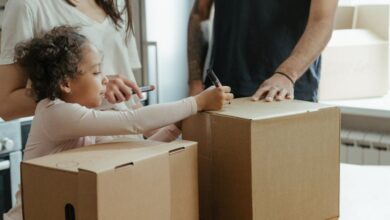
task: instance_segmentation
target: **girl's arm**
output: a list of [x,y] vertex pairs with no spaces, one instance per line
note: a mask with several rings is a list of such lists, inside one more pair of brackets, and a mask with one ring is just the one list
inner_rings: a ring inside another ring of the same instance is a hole
[[136,110],[118,111],[100,111],[83,107],[77,104],[73,104],[61,102],[48,107],[36,115],[37,120],[43,120],[43,128],[50,137],[56,140],[62,140],[86,136],[102,136],[113,135],[136,134],[166,126],[181,120],[197,112],[198,108],[197,103],[194,97],[190,97],[176,102],[147,106]]

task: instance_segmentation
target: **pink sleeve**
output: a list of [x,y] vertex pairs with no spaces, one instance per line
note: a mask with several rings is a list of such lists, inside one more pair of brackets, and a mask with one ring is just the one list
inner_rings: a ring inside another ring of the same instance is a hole
[[85,136],[104,136],[113,135],[136,134],[142,133],[146,131],[163,127],[181,120],[197,113],[197,105],[194,97],[190,97],[176,102],[148,106],[134,110],[120,111],[102,111],[86,108],[76,104],[65,103],[63,102],[50,106],[41,112],[44,116],[44,128],[49,135],[54,139],[61,140]]

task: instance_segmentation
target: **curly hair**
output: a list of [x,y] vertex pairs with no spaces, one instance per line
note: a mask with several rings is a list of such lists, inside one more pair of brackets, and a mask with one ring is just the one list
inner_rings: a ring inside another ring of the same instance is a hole
[[15,60],[27,74],[32,83],[32,94],[37,102],[46,98],[53,100],[60,97],[61,92],[60,87],[61,83],[70,78],[74,78],[79,74],[78,65],[82,58],[82,46],[88,41],[85,36],[78,33],[78,28],[69,26],[61,26],[53,28],[51,31],[45,33],[40,37],[34,38],[26,42],[18,44],[15,49]]

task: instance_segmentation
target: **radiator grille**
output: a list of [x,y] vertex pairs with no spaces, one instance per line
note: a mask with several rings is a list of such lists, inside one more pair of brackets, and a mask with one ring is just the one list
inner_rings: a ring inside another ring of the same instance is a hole
[[341,162],[354,164],[375,165],[390,165],[390,134],[385,134],[369,132],[352,130],[341,130],[341,139],[340,158]]

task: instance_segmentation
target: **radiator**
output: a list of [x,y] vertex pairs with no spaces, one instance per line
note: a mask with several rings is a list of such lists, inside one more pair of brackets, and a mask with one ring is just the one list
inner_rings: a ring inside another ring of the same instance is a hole
[[340,158],[341,162],[345,163],[367,165],[390,165],[390,134],[385,134],[369,132],[352,130],[344,130],[344,128],[341,132],[341,137]]

